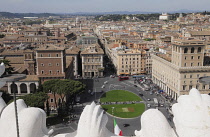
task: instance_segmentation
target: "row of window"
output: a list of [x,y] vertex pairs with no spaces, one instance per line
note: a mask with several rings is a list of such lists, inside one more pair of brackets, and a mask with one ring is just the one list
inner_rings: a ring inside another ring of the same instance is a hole
[[[200,74],[195,75],[198,76],[194,78],[197,78],[202,77],[200,75]],[[191,74],[190,73],[189,78],[193,78],[193,74]],[[187,78],[187,75],[184,75],[184,78]],[[206,75],[207,74],[204,74],[204,78]]]
[[[192,46],[190,53],[194,53],[195,52],[195,48],[193,47]],[[198,47],[197,52],[198,53],[202,52],[201,51],[201,47]],[[188,53],[188,48],[184,48],[184,53]]]
[[[183,85],[183,90],[188,90],[187,87],[187,85]],[[207,85],[203,85],[202,88],[202,89],[206,89]],[[192,89],[193,87],[193,85],[189,85],[189,89]],[[199,85],[196,85],[196,89],[199,89]],[[210,89],[210,84],[209,87],[208,89]]]
[[[49,70],[49,74],[53,74],[53,71],[51,70]],[[61,72],[59,71],[61,70],[56,70],[55,72],[56,74]],[[44,74],[44,70],[41,70],[41,74]]]
[[85,62],[101,62],[101,58],[94,58],[92,59],[85,59]]
[[[40,57],[44,57],[44,55],[42,54],[40,54]],[[52,57],[52,55],[50,54],[48,54],[48,57]],[[59,53],[58,55],[57,53],[55,57],[59,57]]]
[[[194,63],[190,63],[190,66],[194,66]],[[184,67],[188,66],[187,65],[187,63],[184,63]],[[197,66],[200,66],[200,63],[197,63]],[[195,66],[196,66],[196,65],[195,64]]]
[[[52,66],[52,63],[48,63],[48,66]],[[44,63],[41,63],[41,66],[44,66]],[[56,66],[59,66],[59,63],[56,63]]]
[[97,69],[101,67],[102,66],[92,65],[84,65],[84,69]]
[[[128,61],[128,58],[125,58],[125,61]],[[135,60],[139,60],[139,58],[136,58],[137,59]],[[124,61],[123,57],[122,60],[123,61]],[[132,59],[131,57],[130,60],[132,60]],[[135,59],[135,58],[133,58],[134,61]]]
[[[194,59],[194,56],[191,56],[191,59]],[[185,56],[185,60],[187,60],[187,56]],[[200,56],[198,56],[198,59],[200,59]]]

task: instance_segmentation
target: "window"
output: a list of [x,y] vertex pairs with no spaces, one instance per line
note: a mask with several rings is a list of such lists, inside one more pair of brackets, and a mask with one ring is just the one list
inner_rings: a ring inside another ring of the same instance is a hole
[[56,57],[59,57],[59,54],[56,54]]
[[41,66],[44,66],[43,62],[42,64],[41,62]]
[[200,66],[200,63],[198,63],[198,66]]
[[192,85],[189,85],[189,90],[193,89],[192,88]]
[[187,59],[186,55],[185,57],[185,61]]
[[185,68],[187,64],[185,62],[184,64]]
[[183,90],[186,90],[186,85],[183,85]]
[[184,48],[184,53],[187,53],[188,52],[188,48]]
[[192,81],[190,81],[190,84],[192,84]]
[[51,57],[51,54],[48,54],[48,57]]
[[205,85],[203,85],[203,89],[205,89]]
[[52,66],[52,64],[50,63],[48,63],[48,66]]
[[193,63],[191,63],[191,66],[193,66]]
[[41,70],[41,74],[44,74],[44,70]]
[[193,57],[195,56],[191,56],[191,59],[195,58]]
[[199,78],[199,74],[197,74],[197,78]]
[[40,54],[40,57],[43,57],[43,54]]
[[54,99],[53,100],[51,97],[50,102],[53,103]]
[[199,85],[196,85],[196,89],[199,89]]
[[56,66],[59,66],[59,63],[56,63]]
[[184,75],[184,78],[186,78],[186,75]]
[[52,70],[49,70],[49,74],[52,74]]
[[190,75],[190,78],[192,78],[192,75]]
[[57,70],[57,73],[60,73],[60,70]]
[[194,53],[194,47],[191,48],[191,53]]
[[198,53],[202,52],[201,51],[201,47],[198,48]]

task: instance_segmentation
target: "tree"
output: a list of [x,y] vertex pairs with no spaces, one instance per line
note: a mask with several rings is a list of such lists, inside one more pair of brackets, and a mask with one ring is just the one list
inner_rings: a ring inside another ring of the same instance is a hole
[[22,96],[17,99],[23,99],[25,101],[26,105],[30,106],[31,107],[38,107],[42,109],[44,109],[44,103],[48,98],[47,94],[43,92],[37,92],[39,93],[30,94],[23,96]]
[[60,104],[59,102],[59,107],[63,107],[65,103],[64,100],[65,97],[68,96],[70,101],[69,102],[73,110],[74,101],[76,94],[80,94],[85,89],[85,85],[78,81],[70,80],[61,80],[55,79],[57,80],[51,80],[47,81],[43,84],[43,88],[45,92],[49,92],[49,91],[53,93],[54,94],[54,97],[56,108],[58,108],[58,103],[57,105],[56,97],[55,95],[58,94],[60,96],[61,100]]
[[6,36],[4,34],[0,34],[0,38],[4,38]]
[[14,69],[12,66],[11,68],[10,61],[6,59],[2,59],[4,60],[0,60],[0,64],[1,63],[3,62],[5,66],[5,73],[8,74],[12,74],[10,73],[15,70]]
[[38,92],[43,92],[43,86],[40,79],[39,80],[39,85],[37,91]]
[[53,79],[55,80],[51,80],[44,82],[43,87],[43,91],[46,93],[52,92],[54,96],[55,103],[56,109],[58,107],[56,99],[56,91],[57,91],[55,86],[56,82],[61,81],[57,79]]
[[9,94],[2,90],[0,90],[0,92],[4,93],[2,95],[2,97],[5,102],[6,103],[10,102],[13,98],[13,97],[9,95]]

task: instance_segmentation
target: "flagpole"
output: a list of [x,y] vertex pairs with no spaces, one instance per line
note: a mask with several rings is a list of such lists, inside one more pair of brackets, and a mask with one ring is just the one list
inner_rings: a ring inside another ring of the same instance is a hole
[[113,121],[113,134],[114,132],[114,107],[112,107],[112,111]]

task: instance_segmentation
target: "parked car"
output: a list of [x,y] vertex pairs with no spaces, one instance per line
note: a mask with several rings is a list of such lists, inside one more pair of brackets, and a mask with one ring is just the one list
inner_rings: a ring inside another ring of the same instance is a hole
[[147,107],[150,108],[152,106],[149,104],[147,104]]

